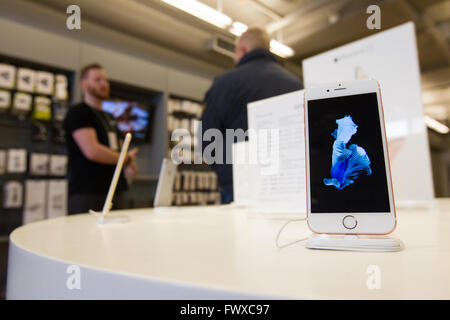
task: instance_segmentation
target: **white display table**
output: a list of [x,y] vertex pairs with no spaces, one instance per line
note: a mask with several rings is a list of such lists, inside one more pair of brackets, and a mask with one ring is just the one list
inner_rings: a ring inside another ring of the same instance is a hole
[[[261,299],[270,298],[307,299],[450,299],[450,199],[398,208],[398,226],[393,235],[404,242],[405,250],[394,253],[342,252],[305,249],[304,242],[279,250],[275,244],[276,234],[288,218],[270,214],[260,214],[227,206],[132,210],[114,213],[127,214],[132,220],[124,224],[98,226],[96,217],[89,215],[78,215],[37,222],[20,227],[11,234],[8,270],[7,299]],[[281,236],[282,242],[288,242],[311,234],[304,221],[289,224]]]

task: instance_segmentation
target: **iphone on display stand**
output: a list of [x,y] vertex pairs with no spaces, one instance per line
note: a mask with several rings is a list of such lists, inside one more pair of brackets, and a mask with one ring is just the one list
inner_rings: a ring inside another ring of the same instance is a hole
[[359,80],[331,84],[307,89],[305,93],[306,174],[307,178],[307,220],[309,228],[315,233],[338,235],[348,234],[359,235],[387,235],[396,228],[396,217],[382,103],[379,83],[375,80]]

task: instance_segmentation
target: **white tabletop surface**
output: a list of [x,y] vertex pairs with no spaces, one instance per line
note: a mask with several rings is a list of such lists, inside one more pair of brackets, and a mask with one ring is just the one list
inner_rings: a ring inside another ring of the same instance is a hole
[[[417,204],[405,205],[397,209],[398,221],[397,229],[391,236],[401,239],[405,245],[404,251],[391,253],[345,252],[306,249],[304,241],[283,249],[276,248],[275,239],[280,228],[290,217],[275,214],[253,213],[246,209],[233,208],[229,206],[130,210],[112,213],[126,215],[131,218],[130,222],[122,224],[98,226],[96,217],[89,215],[78,215],[37,222],[20,227],[11,234],[10,239],[17,246],[39,255],[75,264],[123,274],[155,278],[170,282],[282,298],[309,299],[450,299],[450,199]],[[311,234],[304,221],[290,223],[281,236],[281,242],[289,242]],[[367,287],[371,265],[380,271],[379,289]]]

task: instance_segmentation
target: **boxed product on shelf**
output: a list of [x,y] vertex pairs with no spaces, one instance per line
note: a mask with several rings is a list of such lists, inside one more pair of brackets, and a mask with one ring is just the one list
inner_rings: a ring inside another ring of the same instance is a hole
[[181,189],[182,177],[182,176],[180,172],[177,172],[176,177],[175,175],[174,190],[178,190],[177,191]]
[[47,121],[51,120],[52,113],[51,112],[51,100],[48,98],[44,96],[36,96],[34,99],[34,106],[32,118],[35,120]]
[[204,106],[200,104],[197,104],[196,107],[196,114],[197,118],[200,118],[201,117],[203,112]]
[[180,122],[180,128],[186,130],[190,131],[190,119],[182,119]]
[[181,102],[181,106],[180,111],[187,113],[191,113],[192,107],[192,102],[188,100],[182,100]]
[[62,74],[56,74],[55,76],[55,80],[56,84],[64,84],[67,88],[68,84],[68,80],[66,75]]
[[39,94],[47,95],[51,95],[53,94],[54,84],[54,76],[52,73],[44,71],[38,71],[36,74],[36,92]]
[[189,203],[192,204],[197,204],[199,203],[199,199],[198,194],[197,192],[192,192],[190,193],[189,194]]
[[54,218],[67,215],[67,205],[68,189],[68,185],[67,180],[63,179],[56,180],[49,180],[48,184],[47,201],[47,218]]
[[190,125],[190,130],[193,136],[196,137],[198,134],[200,122],[200,120],[196,119],[192,119]]
[[47,141],[49,140],[49,136],[48,123],[44,121],[37,120],[32,122],[32,134],[31,136],[33,140],[38,141]]
[[176,129],[179,129],[181,126],[180,119],[177,118],[173,118],[173,126],[172,131]]
[[6,151],[4,150],[0,150],[0,175],[2,175],[6,173]]
[[181,101],[177,99],[169,99],[168,102],[167,112],[169,113],[173,113],[181,111]]
[[26,114],[32,110],[32,96],[29,94],[21,92],[16,92],[14,95],[12,109],[12,113],[15,114]]
[[202,190],[209,189],[208,178],[208,173],[200,173],[199,176],[199,188]]
[[217,190],[218,186],[218,181],[217,174],[216,174],[213,172],[211,172],[209,177],[210,179],[210,189],[213,190]]
[[8,64],[0,63],[0,86],[1,88],[14,89],[16,74],[16,67],[12,65]]
[[68,98],[68,81],[66,76],[61,74],[57,74],[55,78],[56,79],[55,88],[55,93],[54,95],[55,99],[60,100],[67,100]]
[[183,171],[182,173],[181,171],[182,179],[182,190],[188,191],[190,186],[190,180],[191,176],[189,172],[187,171]]
[[38,176],[48,175],[49,172],[50,156],[49,154],[41,153],[32,153],[30,157],[30,170],[29,170],[31,175],[40,175]]
[[172,115],[168,115],[167,118],[167,129],[169,132],[173,131],[175,127],[174,126],[174,117]]
[[9,91],[5,90],[0,90],[0,113],[5,112],[8,110],[11,105],[11,94]]
[[25,173],[27,169],[27,150],[25,149],[8,149],[7,158],[7,172],[12,174]]
[[50,175],[55,176],[64,176],[67,174],[67,170],[68,158],[66,155],[51,155],[50,160]]
[[36,72],[33,70],[26,68],[19,68],[17,72],[17,90],[31,93],[35,91],[36,79]]
[[24,209],[22,219],[22,223],[25,224],[45,219],[46,213],[46,204],[47,180],[26,180],[25,185],[25,198]]
[[68,102],[64,101],[55,101],[51,104],[52,108],[52,117],[54,121],[59,122],[63,122],[68,111],[69,107]]
[[181,200],[182,204],[189,204],[189,196],[187,192],[181,192]]
[[196,179],[198,175],[199,174],[194,171],[190,171],[189,174],[190,174],[190,178],[189,183],[190,183],[189,188],[189,190],[195,190],[197,187]]
[[23,186],[21,182],[17,181],[8,181],[4,186],[4,190],[3,194],[4,198],[3,203],[3,207],[7,209],[21,208],[23,205]]

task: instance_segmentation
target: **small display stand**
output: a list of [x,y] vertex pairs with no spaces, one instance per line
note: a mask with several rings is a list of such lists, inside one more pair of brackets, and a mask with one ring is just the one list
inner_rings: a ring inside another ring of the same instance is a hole
[[90,209],[89,213],[95,216],[99,216],[98,223],[101,225],[113,223],[122,223],[130,221],[129,217],[123,216],[110,216],[106,217],[110,211],[113,205],[112,201],[116,188],[125,160],[131,140],[132,136],[130,133],[127,133],[125,138],[121,152],[115,170],[110,186],[108,194],[104,204],[103,209],[101,214],[94,211]]
[[387,236],[377,235],[340,235],[318,234],[313,234],[307,239],[306,247],[310,249],[335,250],[346,251],[357,251],[380,252],[395,252],[403,250],[404,246],[402,242],[398,239]]

